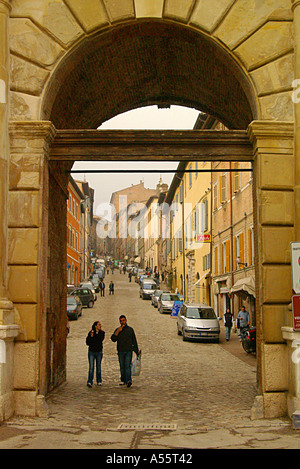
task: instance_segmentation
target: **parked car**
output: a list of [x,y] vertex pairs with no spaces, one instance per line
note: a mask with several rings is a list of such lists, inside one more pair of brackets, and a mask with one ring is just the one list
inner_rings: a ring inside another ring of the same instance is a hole
[[142,281],[145,279],[149,279],[151,278],[150,275],[147,274],[143,274],[139,276],[139,285],[141,285]]
[[91,290],[93,294],[94,300],[95,301],[97,300],[97,296],[93,285],[91,281],[85,281],[80,283],[80,287],[86,288]]
[[139,283],[140,279],[141,276],[144,275],[145,275],[145,270],[143,269],[138,269],[138,271],[136,273],[135,282],[138,283]]
[[98,293],[100,290],[99,283],[100,285],[100,280],[98,274],[92,274],[89,279],[93,286],[96,293]]
[[155,290],[152,296],[152,300],[151,303],[156,309],[158,306],[158,301],[159,297],[163,291],[164,290]]
[[71,296],[67,296],[67,316],[69,320],[73,319],[77,320],[80,315],[81,317],[82,313],[82,304],[78,296],[73,295]]
[[145,299],[151,299],[152,295],[156,289],[157,287],[157,285],[154,279],[148,278],[146,278],[142,280],[140,286],[140,298]]
[[177,318],[177,329],[178,335],[182,335],[183,340],[192,339],[196,339],[213,340],[219,343],[220,329],[219,321],[212,307],[204,304],[183,303]]
[[161,314],[164,313],[171,313],[173,308],[173,305],[175,301],[180,301],[180,299],[179,295],[174,293],[168,292],[164,292],[160,294],[158,301],[158,309]]
[[104,279],[105,277],[105,266],[100,266],[95,269],[94,274],[98,275],[99,279],[100,281],[100,279]]
[[78,287],[70,293],[70,296],[78,296],[81,302],[82,306],[87,306],[90,308],[92,308],[94,304],[94,293],[88,288],[82,287]]

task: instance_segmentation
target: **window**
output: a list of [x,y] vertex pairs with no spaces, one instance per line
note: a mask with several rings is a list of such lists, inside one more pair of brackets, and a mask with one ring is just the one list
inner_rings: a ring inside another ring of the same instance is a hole
[[208,230],[208,200],[206,199],[205,198],[201,204],[200,203],[201,211],[201,233],[203,233]]
[[239,191],[240,187],[240,173],[238,172],[239,166],[239,162],[235,162],[234,164],[233,162],[233,169],[235,170],[232,174],[232,182],[233,192],[235,192]]
[[223,173],[221,177],[220,178],[220,202],[221,204],[225,203],[227,196],[227,173]]
[[180,229],[178,233],[178,252],[180,252],[181,253],[183,249],[183,243],[182,234],[182,230]]
[[222,264],[222,273],[225,273],[230,272],[230,241],[225,241],[227,242],[222,243],[222,250],[221,254]]
[[215,247],[214,252],[214,267],[215,275],[218,275],[219,274],[218,263],[219,262],[218,259],[218,247],[219,246]]
[[254,263],[254,229],[252,226],[248,231],[248,263],[249,265],[253,265]]
[[241,233],[234,237],[234,255],[235,265],[236,269],[243,268],[244,260],[244,233]]
[[218,206],[217,191],[217,184],[216,182],[213,186],[213,210],[216,210]]
[[203,271],[205,271],[209,269],[210,267],[210,255],[208,254],[203,256]]

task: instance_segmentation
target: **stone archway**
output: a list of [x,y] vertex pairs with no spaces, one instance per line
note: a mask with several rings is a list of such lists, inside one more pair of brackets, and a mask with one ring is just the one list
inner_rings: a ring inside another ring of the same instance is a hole
[[[59,188],[62,198],[65,190],[64,171],[69,165],[50,168],[52,175],[48,178],[48,157],[57,129],[94,128],[103,121],[121,112],[147,104],[167,105],[172,103],[193,106],[214,115],[232,129],[246,129],[254,148],[257,258],[258,297],[260,302],[260,384],[265,416],[276,416],[286,412],[285,392],[290,388],[286,371],[287,354],[281,331],[290,298],[289,259],[284,254],[294,235],[293,160],[293,110],[290,74],[293,70],[292,12],[288,0],[274,0],[265,5],[243,1],[228,1],[218,8],[218,2],[157,2],[154,7],[151,0],[123,0],[118,3],[106,0],[100,5],[95,1],[85,8],[77,0],[35,1],[30,6],[18,1],[11,2],[9,47],[11,51],[10,118],[11,155],[10,159],[9,234],[11,240],[20,240],[20,229],[24,247],[35,240],[32,260],[24,259],[19,249],[8,254],[9,272],[8,285],[9,295],[19,313],[23,328],[15,347],[18,380],[15,384],[16,412],[38,412],[36,395],[47,393],[47,344],[49,340],[46,327],[47,303],[45,295],[49,262],[42,247],[48,244],[48,210],[54,210],[48,203],[48,186]],[[280,233],[283,249],[276,256],[269,248]],[[28,289],[24,283],[24,272],[30,276],[35,289]],[[275,281],[283,285],[280,295]],[[28,373],[21,372],[25,362]],[[272,322],[274,309],[276,321]],[[288,177],[278,179],[284,173]],[[18,216],[23,208],[22,219]]]

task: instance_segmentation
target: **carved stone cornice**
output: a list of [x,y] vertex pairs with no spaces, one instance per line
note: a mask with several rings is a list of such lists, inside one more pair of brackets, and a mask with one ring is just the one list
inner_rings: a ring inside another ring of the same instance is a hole
[[0,12],[4,9],[3,7],[7,8],[7,14],[8,12],[8,15],[11,10],[12,9],[10,1],[6,0],[0,0]]
[[300,7],[300,0],[292,0],[292,11],[294,11],[299,5]]

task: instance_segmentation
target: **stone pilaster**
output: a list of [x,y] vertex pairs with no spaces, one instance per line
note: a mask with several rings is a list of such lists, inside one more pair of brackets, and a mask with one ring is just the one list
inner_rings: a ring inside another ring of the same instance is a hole
[[8,23],[10,7],[9,1],[4,0],[0,0],[0,421],[7,419],[13,415],[14,411],[13,383],[14,355],[14,339],[18,335],[19,327],[14,324],[14,312],[13,303],[10,301],[8,291],[8,268],[7,264],[8,248],[8,198],[9,176],[9,143],[8,122],[9,110],[8,112],[9,68]]
[[[295,240],[300,241],[300,97],[300,93],[296,90],[297,92],[294,101],[295,123]],[[300,0],[292,0],[292,4],[294,28],[294,68],[295,66],[294,75],[294,80],[300,80]],[[298,90],[300,85],[297,85]]]
[[28,122],[12,122],[9,127],[11,148],[10,155],[9,207],[8,224],[9,241],[8,262],[9,266],[8,287],[15,309],[18,313],[20,325],[20,333],[14,347],[15,362],[14,369],[14,382],[15,410],[16,414],[34,416],[38,414],[40,398],[38,396],[45,395],[46,387],[45,381],[47,332],[46,327],[47,305],[48,226],[49,173],[48,160],[49,149],[55,134],[55,129],[49,121]]
[[0,324],[10,324],[13,320],[13,308],[12,303],[8,300],[7,283],[7,253],[8,247],[7,224],[7,205],[8,183],[9,138],[8,129],[8,117],[9,113],[8,108],[9,72],[9,57],[8,34],[8,23],[10,7],[9,1],[4,0],[0,0],[0,176],[0,267]]
[[294,127],[292,123],[269,121],[255,121],[249,127],[249,136],[254,148],[254,192],[255,250],[256,260],[255,264],[256,284],[256,306],[258,353],[258,366],[259,380],[264,403],[264,416],[268,418],[277,417],[286,414],[286,399],[285,394],[289,387],[287,348],[280,329],[289,319],[289,305],[291,301],[292,290],[290,256],[290,242],[294,240],[294,221],[295,217],[294,186],[295,182],[293,145],[294,141]]

